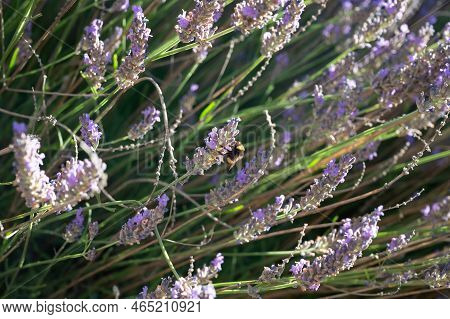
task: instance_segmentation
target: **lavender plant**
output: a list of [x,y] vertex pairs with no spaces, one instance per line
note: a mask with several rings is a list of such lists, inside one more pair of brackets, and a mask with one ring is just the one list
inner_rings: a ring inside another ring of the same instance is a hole
[[425,0],[341,1],[260,0],[132,1],[1,1],[0,8],[1,83],[0,90],[0,285],[0,298],[136,298],[155,298],[180,299],[197,298],[433,298],[448,295],[449,172],[450,32],[446,2]]

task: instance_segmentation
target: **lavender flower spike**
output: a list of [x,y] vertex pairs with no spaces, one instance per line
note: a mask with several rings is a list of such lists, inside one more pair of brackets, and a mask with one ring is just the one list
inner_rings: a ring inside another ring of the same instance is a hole
[[143,120],[138,123],[133,125],[128,132],[128,136],[132,141],[143,138],[149,131],[153,129],[153,127],[156,122],[160,122],[160,111],[153,106],[149,106],[141,112],[144,116]]
[[99,130],[99,126],[93,121],[90,119],[89,114],[85,113],[81,115],[79,119],[81,124],[81,129],[80,129],[82,137],[84,141],[87,145],[92,147],[94,150],[98,147],[100,138],[101,138],[102,134]]
[[331,244],[330,248],[327,254],[315,258],[312,262],[302,259],[291,267],[291,272],[299,282],[302,288],[315,291],[319,288],[322,281],[328,277],[335,276],[341,271],[352,268],[357,258],[361,257],[363,251],[368,248],[378,233],[378,223],[383,215],[382,206],[380,206],[372,213],[358,218],[354,220],[348,219],[343,220],[343,224],[339,229],[334,240]]
[[86,200],[98,193],[106,186],[107,176],[105,173],[106,165],[94,153],[90,159],[80,160],[76,160],[73,158],[67,162],[57,174],[56,178],[53,182],[57,199],[55,205],[59,211],[66,210],[70,210],[74,206],[83,200]]
[[146,25],[147,20],[144,15],[141,7],[137,6],[133,6],[134,18],[133,20],[127,36],[131,43],[131,49],[129,53],[125,58],[123,62],[120,66],[116,75],[116,81],[120,89],[126,89],[134,85],[134,84],[138,79],[140,74],[145,71],[145,67],[144,62],[151,30]]
[[232,16],[233,24],[244,34],[248,34],[257,29],[261,29],[274,17],[274,13],[281,8],[282,8],[287,1],[285,0],[246,0],[237,4],[235,8]]
[[261,52],[265,57],[271,57],[275,53],[283,49],[283,48],[291,39],[292,35],[296,32],[299,27],[299,22],[304,9],[305,5],[303,0],[292,0],[287,6],[284,14],[282,19],[278,21],[276,27],[272,27],[269,32],[265,32],[263,36]]
[[40,167],[43,163],[44,154],[39,153],[40,145],[38,138],[32,135],[26,134],[26,124],[13,122],[13,128],[14,134],[12,148],[14,153],[15,161],[14,165],[16,177],[14,183],[25,200],[28,208],[37,208],[42,204],[53,203],[55,196],[54,188],[50,182],[48,177]]
[[119,234],[119,243],[122,245],[128,245],[139,244],[143,240],[152,235],[155,228],[163,219],[169,199],[167,195],[164,194],[158,197],[158,205],[154,209],[150,209],[144,208],[138,213],[136,215],[129,219],[127,223],[123,225],[121,230]]
[[76,212],[76,216],[75,217],[66,227],[66,229],[64,235],[63,235],[65,240],[69,243],[71,243],[77,241],[80,237],[83,231],[84,227],[84,220],[83,211],[80,207]]
[[345,178],[356,159],[354,156],[348,154],[341,157],[339,161],[331,160],[323,171],[322,175],[319,179],[315,179],[314,184],[310,186],[305,195],[300,200],[300,206],[303,211],[307,211],[312,210],[320,206],[321,202],[328,198],[332,197],[332,192],[336,189],[338,185],[344,182]]
[[264,208],[257,209],[257,210],[252,212],[250,219],[242,225],[240,227],[234,234],[235,239],[240,243],[248,242],[254,240],[261,234],[268,231],[271,227],[275,225],[276,217],[281,213],[287,213],[292,210],[293,206],[293,199],[291,198],[286,205],[282,206],[285,200],[285,195],[281,195],[275,198],[275,203],[268,205]]
[[434,225],[438,225],[442,223],[448,222],[450,219],[450,195],[444,197],[441,201],[431,204],[433,205],[428,205],[421,210],[423,218],[428,221],[429,221]]
[[239,118],[234,118],[228,121],[227,125],[220,129],[213,128],[205,140],[206,147],[198,147],[195,152],[192,159],[186,158],[186,168],[189,174],[194,175],[203,175],[205,171],[212,167],[215,164],[221,164],[224,160],[224,156],[234,148],[237,144],[236,137],[239,133],[237,127],[240,120]]
[[387,248],[388,254],[392,254],[392,253],[400,250],[407,246],[407,245],[411,240],[415,234],[414,230],[412,233],[408,234],[402,234],[397,237],[392,238],[390,242],[387,244]]
[[86,52],[83,57],[83,62],[86,67],[86,69],[83,74],[91,81],[94,88],[97,89],[101,88],[102,83],[106,81],[104,77],[106,70],[106,54],[103,41],[100,40],[100,32],[103,25],[103,20],[95,19],[89,26],[85,28],[85,34],[82,40],[82,47]]
[[92,241],[97,235],[99,231],[99,226],[97,221],[92,221],[94,222],[89,223],[88,228],[89,236],[89,240]]

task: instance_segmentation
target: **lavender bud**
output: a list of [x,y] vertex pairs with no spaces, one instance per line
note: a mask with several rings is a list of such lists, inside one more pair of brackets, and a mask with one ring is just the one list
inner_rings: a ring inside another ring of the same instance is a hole
[[94,150],[98,147],[100,138],[101,138],[102,134],[99,130],[99,126],[93,121],[90,119],[89,114],[85,113],[79,117],[79,118],[81,125],[81,129],[80,129],[82,137],[84,141],[87,145],[92,147]]
[[51,204],[55,199],[55,193],[54,188],[45,172],[39,168],[43,163],[44,154],[39,153],[40,145],[38,138],[32,135],[26,134],[26,125],[23,123],[18,123],[14,122],[13,125],[14,134],[12,147],[14,154],[15,160],[14,164],[16,177],[14,183],[25,200],[28,208],[37,208],[43,204]]
[[89,261],[91,262],[95,260],[97,256],[97,252],[95,248],[95,247],[91,249],[85,254],[84,258]]
[[106,166],[94,153],[91,159],[79,160],[71,159],[62,167],[61,171],[57,173],[56,178],[53,182],[57,199],[55,206],[60,210],[70,210],[74,206],[83,200],[87,200],[100,192],[106,185],[107,175],[105,174]]
[[356,159],[356,162],[363,162],[368,160],[370,161],[377,157],[377,150],[381,142],[377,141],[373,141],[368,143],[363,147],[356,151],[354,155]]
[[224,156],[236,146],[237,142],[235,138],[239,133],[237,127],[240,120],[239,118],[234,118],[228,121],[227,125],[220,129],[213,128],[205,140],[206,147],[198,147],[195,152],[192,159],[186,158],[186,168],[189,174],[194,175],[203,175],[205,170],[207,170],[215,164],[220,165],[224,160]]
[[89,240],[92,241],[97,235],[99,231],[99,226],[97,221],[96,221],[89,223],[88,228],[89,236]]
[[305,5],[303,0],[292,0],[287,6],[284,14],[282,19],[278,21],[276,27],[272,27],[269,32],[265,32],[263,36],[261,52],[265,57],[271,57],[275,53],[281,50],[291,39],[292,35],[296,32],[299,27],[299,22],[304,9]]
[[106,54],[104,48],[104,43],[100,39],[100,33],[103,25],[103,21],[98,19],[94,19],[90,26],[86,27],[84,36],[82,40],[82,47],[86,52],[83,57],[83,62],[86,68],[83,74],[87,77],[92,84],[95,89],[100,89],[102,84],[102,83],[106,81],[104,77],[106,70]]
[[144,208],[134,216],[128,220],[128,222],[122,226],[122,228],[119,234],[119,244],[124,245],[128,245],[139,244],[143,240],[150,236],[153,236],[153,232],[156,226],[163,220],[169,198],[164,194],[158,197],[158,205],[154,209],[150,209]]
[[81,237],[84,227],[84,220],[83,211],[80,207],[76,212],[76,216],[75,217],[66,227],[66,228],[65,232],[63,236],[65,240],[69,243],[72,243],[76,241]]
[[133,20],[127,36],[131,43],[131,49],[120,66],[116,75],[116,81],[120,89],[126,89],[134,85],[134,84],[139,78],[140,73],[145,71],[144,61],[151,30],[146,25],[147,20],[144,15],[141,7],[137,6],[133,6],[134,18]]
[[378,234],[378,223],[383,215],[382,206],[379,206],[373,213],[358,218],[354,220],[348,219],[343,220],[343,224],[339,229],[336,235],[335,241],[331,245],[328,253],[322,256],[316,257],[312,262],[302,259],[291,267],[291,272],[299,282],[301,286],[309,290],[317,291],[322,281],[328,277],[335,276],[341,271],[352,268],[357,258],[361,257],[363,251],[368,248],[372,241]]
[[153,129],[153,127],[156,122],[160,122],[160,111],[153,107],[154,106],[150,106],[146,108],[140,113],[145,117],[138,123],[133,125],[128,132],[128,136],[132,141],[143,138],[149,131]]

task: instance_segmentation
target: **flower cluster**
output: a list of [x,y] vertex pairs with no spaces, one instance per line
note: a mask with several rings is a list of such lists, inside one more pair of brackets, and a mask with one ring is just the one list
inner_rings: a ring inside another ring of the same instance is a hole
[[205,170],[207,170],[215,164],[219,165],[219,164],[223,163],[225,155],[229,152],[233,150],[237,143],[236,137],[239,133],[237,127],[240,120],[239,118],[234,118],[228,121],[227,125],[219,129],[213,128],[205,140],[206,147],[197,147],[192,159],[186,158],[185,164],[188,173],[192,175],[203,175]]
[[43,165],[43,159],[46,155],[39,153],[40,143],[37,137],[32,135],[26,134],[26,124],[13,122],[13,130],[14,134],[12,147],[15,159],[15,179],[14,183],[18,188],[28,207],[31,208],[38,208],[41,204],[52,203],[55,199],[55,195],[54,188],[45,172],[39,168]]
[[236,177],[230,180],[226,180],[219,188],[211,189],[209,194],[205,196],[205,201],[207,205],[213,206],[219,208],[238,200],[238,195],[243,192],[245,188],[257,182],[265,173],[266,168],[270,161],[270,155],[265,150],[260,150],[254,158],[250,161],[245,163],[244,167],[238,171]]
[[380,206],[373,213],[358,218],[354,220],[348,219],[343,220],[343,225],[339,228],[334,241],[330,246],[328,253],[322,256],[316,257],[312,262],[302,259],[291,267],[291,272],[299,282],[302,288],[315,291],[319,288],[322,281],[328,277],[335,276],[341,271],[352,268],[357,258],[361,257],[363,251],[368,248],[372,241],[378,235],[378,223],[383,215],[382,206]]
[[338,185],[344,182],[347,175],[356,160],[354,156],[348,154],[341,157],[338,162],[334,159],[330,161],[324,170],[321,177],[314,180],[314,184],[312,184],[305,194],[300,200],[299,205],[303,211],[307,211],[312,210],[320,206],[321,202],[328,198],[332,197],[332,192],[336,189]]
[[273,18],[276,11],[283,7],[287,1],[285,0],[244,0],[236,5],[233,12],[232,19],[234,24],[243,34],[247,34],[251,33],[254,29],[261,29]]
[[69,159],[57,174],[56,179],[52,182],[54,186],[56,197],[55,205],[60,211],[65,210],[69,210],[83,200],[87,200],[100,192],[106,185],[107,176],[105,172],[106,168],[106,165],[96,154],[92,154],[91,159],[79,160]]
[[167,210],[167,204],[169,200],[167,195],[163,194],[157,198],[158,204],[155,208],[151,209],[144,208],[134,216],[127,221],[123,226],[119,234],[119,243],[122,245],[128,245],[139,244],[143,240],[152,235],[155,228],[163,219],[164,215]]
[[194,41],[199,45],[194,48],[194,52],[197,56],[197,59],[200,63],[206,57],[208,49],[213,45],[207,39],[214,35],[217,28],[213,25],[219,18],[223,10],[225,2],[224,0],[196,0],[196,5],[194,9],[188,12],[183,11],[178,17],[178,22],[175,29],[179,36],[180,40],[184,43],[189,43]]
[[[281,195],[275,198],[275,203],[267,205],[265,208],[260,208],[252,212],[250,219],[240,226],[238,230],[234,234],[235,239],[240,243],[248,242],[254,240],[261,234],[270,230],[271,227],[275,225],[276,220],[277,216],[283,213],[288,214],[293,208],[293,200],[292,198],[288,200],[288,203],[283,206],[285,199],[285,195]],[[296,205],[294,209],[299,209]]]
[[400,236],[392,238],[391,241],[387,244],[387,248],[388,254],[398,251],[406,247],[411,240],[415,234],[415,232],[414,231],[409,234],[401,234]]
[[218,253],[214,259],[210,263],[210,265],[205,265],[197,270],[195,275],[192,274],[193,270],[190,270],[186,277],[182,277],[173,282],[169,279],[163,279],[161,285],[158,286],[154,292],[149,293],[147,287],[144,287],[142,291],[137,297],[141,299],[214,299],[216,296],[216,292],[212,282],[213,278],[217,278],[218,274],[222,269],[222,265],[224,262],[224,258],[221,253]]
[[377,141],[373,141],[368,143],[361,148],[356,151],[354,155],[356,159],[356,162],[363,162],[368,160],[370,161],[377,157],[377,150],[381,142]]
[[100,139],[102,135],[102,134],[99,129],[99,126],[92,120],[90,118],[89,114],[85,113],[81,115],[79,119],[81,124],[81,129],[80,129],[82,137],[84,141],[87,145],[92,147],[94,150],[98,147]]
[[83,74],[92,84],[95,89],[100,89],[103,82],[106,81],[104,77],[106,70],[106,54],[103,41],[100,40],[100,33],[103,25],[103,21],[99,19],[95,19],[89,26],[85,28],[85,33],[81,43],[82,49],[87,52],[83,55],[83,62],[86,68]]
[[296,32],[299,27],[299,22],[304,9],[305,5],[303,0],[293,0],[286,6],[284,14],[281,20],[277,21],[277,25],[271,28],[269,32],[264,32],[263,37],[261,51],[262,54],[267,57],[271,57],[275,53],[281,50],[291,39],[292,35]]
[[410,1],[406,0],[383,0],[378,2],[375,8],[361,26],[355,33],[353,37],[354,43],[356,45],[364,46],[365,44],[373,41],[380,37],[384,33],[392,26],[402,20],[408,7]]
[[83,232],[84,226],[84,220],[83,211],[80,207],[76,212],[76,216],[75,217],[66,227],[65,232],[63,236],[65,240],[69,243],[71,243],[77,241],[81,236]]
[[133,125],[130,129],[128,133],[129,139],[133,140],[141,139],[152,129],[156,122],[160,122],[160,111],[153,107],[154,106],[150,106],[146,108],[140,113],[143,115],[143,119],[138,123]]
[[133,6],[134,18],[128,33],[127,38],[131,43],[131,50],[120,66],[116,75],[116,81],[120,89],[126,89],[134,85],[134,83],[138,80],[141,73],[145,71],[145,57],[151,30],[146,26],[147,20],[144,15],[141,7],[137,6]]

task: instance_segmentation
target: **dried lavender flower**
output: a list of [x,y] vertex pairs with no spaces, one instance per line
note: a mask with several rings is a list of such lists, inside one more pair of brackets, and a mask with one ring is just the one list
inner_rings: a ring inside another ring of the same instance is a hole
[[83,56],[83,62],[86,68],[83,73],[86,78],[90,81],[95,89],[101,89],[102,83],[106,81],[104,77],[106,70],[106,53],[104,49],[104,43],[100,39],[100,33],[103,25],[103,21],[99,19],[95,19],[89,26],[85,28],[85,32],[84,36],[82,40],[82,47],[86,52]]
[[238,200],[239,194],[248,187],[258,181],[265,173],[266,168],[270,160],[270,154],[264,150],[260,150],[254,158],[250,161],[245,163],[244,167],[238,171],[235,178],[225,181],[220,187],[210,190],[210,193],[205,196],[205,200],[206,204],[218,208],[225,206],[228,204]]
[[144,61],[151,30],[146,25],[147,19],[146,19],[140,6],[133,6],[134,18],[128,33],[127,38],[131,43],[131,49],[120,66],[116,74],[116,81],[120,89],[126,89],[134,85],[134,83],[138,80],[141,73],[145,71]]
[[81,237],[84,227],[84,220],[83,211],[80,207],[76,212],[76,216],[75,217],[66,227],[65,232],[63,236],[65,240],[69,243],[72,243],[76,241]]
[[192,175],[203,175],[205,170],[207,170],[215,164],[220,165],[224,160],[224,156],[229,152],[233,150],[237,143],[236,137],[239,133],[237,127],[240,120],[239,118],[234,118],[228,121],[227,125],[219,129],[213,128],[205,139],[206,147],[197,147],[192,159],[186,158],[185,164],[188,173]]
[[95,122],[91,120],[89,114],[85,113],[84,112],[79,118],[81,125],[81,129],[80,129],[82,137],[84,141],[87,145],[92,147],[94,150],[98,147],[100,139],[102,135],[102,134],[99,129],[99,127]]
[[106,168],[106,164],[95,154],[91,154],[91,159],[80,160],[76,160],[73,158],[67,161],[60,171],[56,174],[56,179],[52,182],[54,186],[56,195],[56,200],[55,205],[60,211],[65,210],[69,210],[81,201],[86,200],[99,193],[106,186],[107,176],[105,172]]
[[91,262],[95,260],[97,256],[97,252],[94,246],[93,248],[88,251],[85,255],[84,258],[89,261]]
[[285,0],[245,0],[237,4],[231,17],[235,26],[244,34],[248,34],[257,29],[262,29],[274,16],[275,12],[284,6],[287,1]]
[[89,240],[92,241],[97,235],[99,231],[99,226],[97,221],[92,221],[94,222],[89,223],[88,228],[89,236]]
[[409,234],[402,234],[397,237],[392,238],[390,242],[387,244],[387,248],[388,254],[392,254],[392,253],[400,250],[407,246],[415,234],[415,230]]
[[299,22],[304,9],[305,5],[303,0],[291,0],[286,7],[285,12],[281,20],[277,21],[277,25],[271,28],[269,32],[265,32],[263,36],[261,52],[265,57],[271,57],[275,53],[281,50],[291,39],[292,35],[296,32],[299,27]]
[[151,209],[144,208],[134,216],[128,220],[128,222],[122,226],[122,228],[119,234],[119,244],[124,245],[128,245],[139,244],[143,240],[150,236],[153,236],[153,232],[155,228],[164,218],[164,214],[167,210],[167,204],[169,200],[167,195],[163,194],[157,198],[158,204],[155,208]]
[[291,272],[298,281],[302,288],[315,291],[320,287],[320,283],[328,277],[335,276],[341,271],[352,268],[357,258],[361,257],[363,251],[368,248],[372,241],[378,234],[378,224],[383,214],[381,205],[370,214],[354,219],[356,220],[347,219],[343,220],[343,225],[339,228],[334,241],[330,246],[329,252],[322,256],[316,257],[312,262],[302,259],[291,267]]
[[37,137],[32,135],[26,134],[26,125],[22,123],[13,122],[13,131],[14,133],[12,147],[15,159],[14,165],[15,169],[15,176],[14,185],[17,186],[19,191],[26,202],[27,207],[32,208],[37,208],[43,204],[51,204],[55,199],[55,193],[54,188],[45,172],[39,168],[43,165],[44,154],[39,153],[40,143]]
[[153,107],[154,106],[150,106],[146,108],[140,113],[145,117],[138,123],[133,125],[128,132],[128,136],[132,141],[143,138],[150,130],[152,130],[156,122],[160,122],[160,111]]

